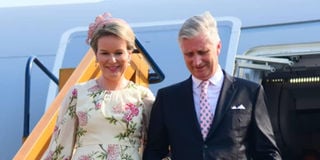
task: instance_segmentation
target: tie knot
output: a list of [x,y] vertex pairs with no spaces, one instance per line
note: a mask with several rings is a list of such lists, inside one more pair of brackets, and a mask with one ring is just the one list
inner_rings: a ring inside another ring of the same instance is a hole
[[206,90],[207,89],[209,85],[209,81],[202,81],[201,84],[201,89],[205,89]]

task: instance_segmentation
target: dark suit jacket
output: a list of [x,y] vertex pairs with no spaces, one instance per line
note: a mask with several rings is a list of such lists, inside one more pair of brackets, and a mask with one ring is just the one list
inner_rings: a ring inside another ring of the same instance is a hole
[[[281,159],[278,149],[275,142],[274,136],[266,106],[264,92],[261,85],[245,80],[233,77],[224,72],[225,77],[216,109],[212,125],[206,140],[203,140],[196,114],[194,103],[191,77],[186,80],[171,86],[160,89],[157,94],[156,100],[152,109],[147,142],[143,157],[144,160],[158,160],[166,157],[169,153],[168,146],[170,146],[170,155],[173,160],[243,160],[247,159],[266,160]],[[246,109],[232,109],[232,106],[238,106],[242,104]]]

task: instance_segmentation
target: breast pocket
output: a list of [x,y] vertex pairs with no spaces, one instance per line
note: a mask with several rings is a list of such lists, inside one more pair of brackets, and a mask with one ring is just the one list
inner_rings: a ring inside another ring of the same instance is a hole
[[238,130],[247,129],[249,127],[251,120],[251,112],[247,110],[241,110],[237,109],[235,110],[231,110],[232,114],[231,113],[232,117],[232,128]]

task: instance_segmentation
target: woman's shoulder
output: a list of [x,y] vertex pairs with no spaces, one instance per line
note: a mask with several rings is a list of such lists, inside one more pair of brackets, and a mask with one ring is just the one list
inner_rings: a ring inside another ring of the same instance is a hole
[[83,82],[79,82],[74,85],[74,86],[79,87],[89,87],[97,85],[96,80],[97,79],[90,79],[90,80]]
[[141,85],[131,81],[129,81],[128,88],[137,90],[142,91],[146,91],[150,90],[148,87]]
[[98,88],[98,86],[95,79],[90,79],[90,80],[83,82],[76,83],[70,90],[75,90],[73,89],[80,90],[86,90],[86,91],[96,88]]
[[128,88],[133,91],[136,92],[138,92],[144,95],[148,95],[152,94],[151,90],[147,87],[133,82],[131,81],[129,81]]

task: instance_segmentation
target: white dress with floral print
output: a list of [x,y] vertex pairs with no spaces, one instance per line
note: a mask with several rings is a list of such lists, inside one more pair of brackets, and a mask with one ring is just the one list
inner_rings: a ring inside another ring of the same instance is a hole
[[146,135],[146,126],[148,126],[149,117],[154,97],[151,91],[147,88],[130,82],[126,88],[120,90],[110,91],[102,90],[98,85],[95,80],[89,80],[88,82],[82,83],[74,86],[70,91],[62,104],[55,129],[48,149],[42,159],[66,160],[93,160],[97,159],[112,160],[141,160],[140,148]]

